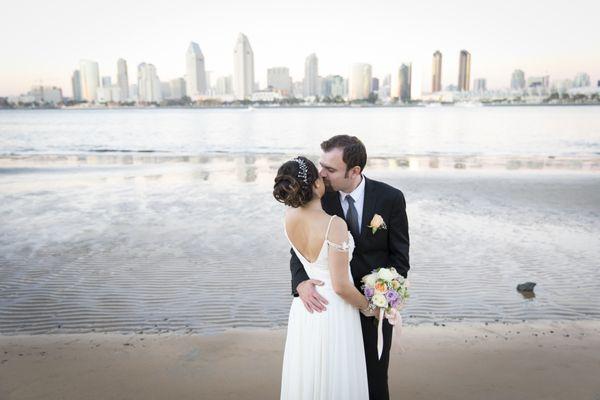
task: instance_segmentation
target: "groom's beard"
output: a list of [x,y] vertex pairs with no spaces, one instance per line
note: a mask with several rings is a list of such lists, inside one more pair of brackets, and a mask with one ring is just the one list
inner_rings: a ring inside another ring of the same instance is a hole
[[335,192],[336,190],[335,191],[329,182],[324,180],[325,188],[326,192]]

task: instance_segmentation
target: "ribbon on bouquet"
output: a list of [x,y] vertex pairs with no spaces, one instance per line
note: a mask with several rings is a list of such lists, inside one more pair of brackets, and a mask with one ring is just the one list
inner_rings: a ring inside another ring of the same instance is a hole
[[384,312],[384,308],[379,308],[379,317],[377,333],[377,341],[378,359],[380,359],[382,354],[383,348],[383,337],[382,326],[384,317],[388,320],[389,324],[395,327],[393,331],[393,342],[397,343],[399,339],[399,336],[402,330],[402,317],[400,313],[397,309],[393,308],[388,312]]

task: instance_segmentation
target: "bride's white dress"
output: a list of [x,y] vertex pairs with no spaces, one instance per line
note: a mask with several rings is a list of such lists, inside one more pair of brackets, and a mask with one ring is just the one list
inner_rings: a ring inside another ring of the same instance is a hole
[[[308,400],[329,399],[364,400],[369,398],[365,357],[359,311],[334,292],[328,264],[328,249],[331,245],[338,251],[348,251],[350,260],[355,245],[351,233],[347,242],[340,245],[329,241],[328,236],[333,215],[329,222],[326,235],[320,253],[315,262],[308,262],[291,242],[284,227],[284,231],[287,238],[310,278],[323,281],[325,285],[317,287],[317,291],[329,301],[325,312],[308,313],[299,297],[294,297],[290,310],[282,373],[281,399],[297,399]],[[350,264],[347,272],[352,283]]]

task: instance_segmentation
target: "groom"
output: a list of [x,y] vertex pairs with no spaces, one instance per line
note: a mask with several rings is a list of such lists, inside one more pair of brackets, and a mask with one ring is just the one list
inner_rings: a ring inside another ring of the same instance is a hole
[[[355,241],[355,247],[350,265],[355,286],[360,289],[362,277],[370,273],[373,268],[394,266],[399,273],[406,278],[409,270],[409,239],[405,200],[401,191],[381,182],[366,178],[363,174],[367,159],[366,148],[357,137],[345,135],[337,135],[321,143],[320,174],[329,190],[321,199],[323,210],[332,215],[337,215],[345,220]],[[378,360],[377,343],[377,327],[371,313],[361,312],[361,321],[366,360],[370,400],[389,400],[388,379],[389,358],[392,336],[392,327],[385,319],[383,323],[384,343],[382,357]],[[291,250],[290,266],[292,277],[292,294],[300,298],[309,312],[326,312],[327,300],[317,292],[314,285],[322,285],[320,281],[310,279],[293,250]],[[388,229],[378,229],[374,234],[369,226],[375,214],[381,215]]]

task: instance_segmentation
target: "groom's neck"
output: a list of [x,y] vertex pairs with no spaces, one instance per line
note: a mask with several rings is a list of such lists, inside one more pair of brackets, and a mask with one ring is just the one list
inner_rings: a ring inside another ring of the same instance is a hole
[[346,193],[350,193],[354,191],[361,183],[364,178],[361,173],[352,183],[352,185],[347,191],[343,191]]

